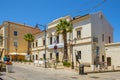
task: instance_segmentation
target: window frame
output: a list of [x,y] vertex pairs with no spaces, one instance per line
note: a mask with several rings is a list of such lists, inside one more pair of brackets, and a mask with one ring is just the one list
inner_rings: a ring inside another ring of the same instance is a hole
[[38,41],[36,41],[36,47],[38,47]]
[[77,30],[77,38],[81,38],[81,30]]
[[83,58],[81,56],[81,51],[77,51],[78,59],[79,59]]
[[111,36],[109,36],[108,39],[109,39],[109,43],[111,43]]
[[104,34],[102,34],[102,41],[104,41]]
[[18,36],[18,31],[14,31],[14,36]]
[[52,36],[50,36],[50,46],[52,43]]
[[44,38],[43,40],[43,46],[45,46],[45,42],[46,42]]
[[56,38],[57,43],[59,43],[59,35],[57,35]]

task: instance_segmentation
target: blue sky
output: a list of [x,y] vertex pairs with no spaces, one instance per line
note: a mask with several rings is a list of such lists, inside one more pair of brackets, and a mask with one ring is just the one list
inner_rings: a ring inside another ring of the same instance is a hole
[[103,1],[104,0],[0,0],[0,23],[1,25],[3,21],[9,21],[21,23],[32,26],[35,26],[37,23],[42,24],[47,24],[53,20],[62,16],[69,15],[73,16],[78,16],[90,13],[94,13],[100,11],[102,11],[105,16],[112,26],[113,26],[114,30],[114,42],[120,42],[120,36],[119,38],[120,32],[120,26],[119,28],[120,22],[120,0],[105,0],[105,2],[99,6],[94,9],[90,10],[84,11],[81,12],[81,10],[87,9],[95,6]]

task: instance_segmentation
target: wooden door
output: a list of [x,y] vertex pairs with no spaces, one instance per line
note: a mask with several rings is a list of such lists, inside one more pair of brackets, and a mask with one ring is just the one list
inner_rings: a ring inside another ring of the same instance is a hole
[[107,57],[107,65],[110,66],[111,66],[111,57]]

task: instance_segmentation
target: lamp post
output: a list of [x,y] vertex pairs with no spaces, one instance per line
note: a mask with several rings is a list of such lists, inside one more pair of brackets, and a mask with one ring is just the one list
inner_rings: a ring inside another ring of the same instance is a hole
[[[71,64],[72,64],[71,68],[74,69],[74,61],[73,52],[73,47],[75,44],[77,39],[75,37],[74,40],[69,39],[68,42],[69,40],[70,50],[72,50],[71,52],[72,56],[72,60]],[[73,40],[75,43],[73,45]],[[71,42],[71,43],[70,44],[70,42]],[[71,48],[72,46],[72,49]]]
[[46,59],[46,27],[48,26],[44,25],[38,24],[35,26],[37,27],[41,26],[44,27],[45,35],[45,68],[47,68]]

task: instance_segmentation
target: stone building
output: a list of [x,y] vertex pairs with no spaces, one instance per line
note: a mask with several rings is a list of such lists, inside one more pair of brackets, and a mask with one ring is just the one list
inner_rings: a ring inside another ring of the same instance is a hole
[[[110,43],[113,42],[113,29],[109,23],[101,12],[96,12],[98,13],[89,14],[82,16],[78,16],[73,18],[69,16],[62,17],[55,20],[54,20],[48,24],[48,27],[46,37],[46,58],[52,59],[53,58],[57,58],[61,61],[62,61],[63,51],[64,50],[63,45],[63,40],[62,35],[56,35],[56,25],[59,23],[60,19],[65,19],[71,23],[72,23],[73,28],[73,32],[67,34],[67,37],[69,60],[74,62],[74,66],[77,66],[76,61],[76,55],[78,55],[79,61],[87,66],[91,66],[93,70],[95,64],[96,66],[97,64],[97,62],[103,62],[106,60],[105,48],[104,44]],[[32,49],[32,59],[34,60],[42,58],[44,58],[45,52],[45,37],[44,32],[42,32],[36,35],[35,43],[34,41],[33,43],[34,45]],[[56,45],[58,47],[57,50],[54,50],[54,46]]]
[[13,22],[5,21],[0,27],[0,45],[1,59],[3,59],[4,55],[10,55],[11,59],[13,60],[17,59],[18,60],[24,60],[26,56],[27,50],[27,43],[24,39],[24,35],[28,33],[30,33],[34,34],[39,32],[41,31],[37,28],[33,28],[33,27],[22,24],[17,23]]
[[108,67],[109,66],[114,66],[115,68],[119,68],[120,66],[120,61],[119,63],[120,59],[120,42],[116,42],[118,43],[113,43],[105,44],[105,50],[107,62]]

